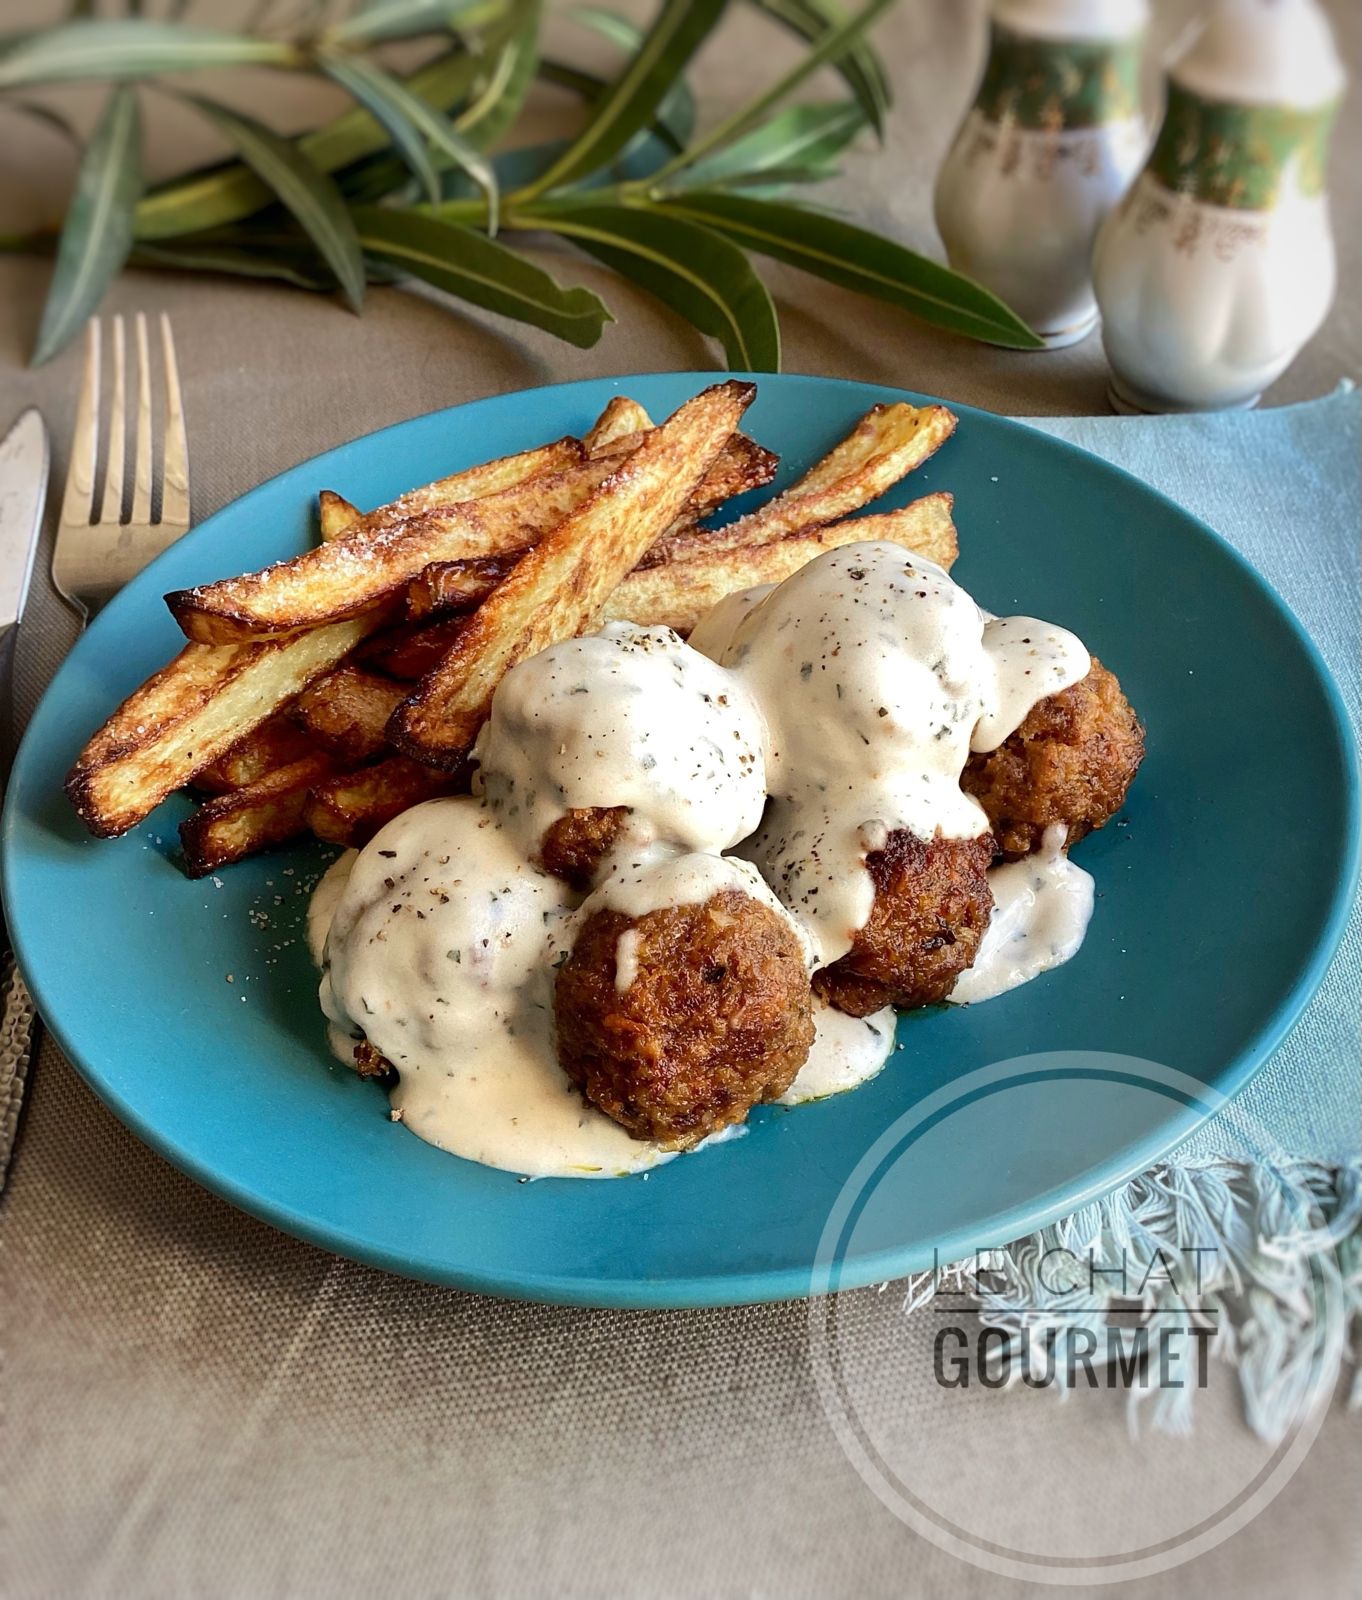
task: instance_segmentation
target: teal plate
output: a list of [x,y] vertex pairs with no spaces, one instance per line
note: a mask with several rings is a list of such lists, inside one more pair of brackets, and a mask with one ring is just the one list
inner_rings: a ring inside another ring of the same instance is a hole
[[[1078,848],[1101,893],[1090,937],[1072,964],[985,1006],[908,1015],[887,1070],[855,1094],[791,1111],[760,1109],[746,1135],[635,1179],[527,1182],[438,1152],[389,1121],[382,1093],[328,1060],[302,931],[307,889],[329,856],[317,845],[279,851],[194,883],[176,867],[178,798],[120,841],[89,839],[62,797],[62,778],[85,737],[180,641],[160,595],[295,554],[311,543],[316,490],[330,486],[364,506],[484,458],[583,430],[613,393],[625,390],[661,417],[715,375],[688,373],[583,382],[493,398],[391,427],[291,469],[207,520],[125,590],[75,646],[31,723],[12,776],[2,831],[8,923],[40,1009],[64,1051],[118,1116],[173,1163],[244,1209],[321,1246],[397,1272],[506,1296],[596,1305],[677,1306],[797,1297],[809,1291],[822,1230],[854,1169],[884,1130],[934,1091],[991,1062],[1058,1051],[1105,1052],[1161,1063],[1226,1096],[1240,1088],[1284,1034],[1318,983],[1339,935],[1357,862],[1357,791],[1351,740],[1337,694],[1308,636],[1262,579],[1210,530],[1128,475],[1036,431],[960,406],[957,436],[885,502],[951,489],[963,548],[956,575],[994,612],[1027,611],[1072,627],[1119,676],[1149,728],[1149,754],[1122,818]],[[1122,1092],[1119,1073],[1096,1096],[1066,1073],[1040,1074],[1022,1100],[989,1101],[963,1131],[922,1141],[911,1187],[853,1244],[837,1281],[846,1286],[892,1277],[1023,1233],[1114,1187],[1157,1159],[1207,1114],[1204,1100]],[[781,484],[806,467],[875,402],[922,396],[819,378],[761,376],[749,430],[782,455]]]

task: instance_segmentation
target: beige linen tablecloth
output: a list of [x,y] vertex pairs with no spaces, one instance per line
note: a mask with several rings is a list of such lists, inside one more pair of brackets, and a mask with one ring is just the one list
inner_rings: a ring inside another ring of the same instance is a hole
[[[702,1594],[995,1596],[1034,1592],[1032,1586],[962,1564],[892,1517],[854,1473],[821,1410],[809,1364],[807,1311],[800,1305],[690,1313],[624,1314],[512,1305],[389,1278],[289,1239],[209,1196],[134,1141],[49,1046],[38,1061],[0,1235],[3,1312],[3,1592],[8,1595]],[[306,294],[229,282],[129,274],[110,296],[109,309],[168,308],[176,321],[190,418],[195,512],[200,518],[271,473],[363,431],[479,395],[569,378],[714,363],[704,341],[590,263],[572,263],[577,277],[605,290],[619,320],[591,352],[395,291],[377,291],[362,321]],[[941,1390],[932,1378],[930,1317],[907,1319],[895,1287],[843,1297],[844,1337],[882,1428],[926,1465],[943,1507],[987,1499],[1014,1540],[1042,1530],[1049,1553],[1113,1552],[1145,1541],[1180,1504],[1216,1508],[1263,1456],[1239,1420],[1233,1378],[1213,1368],[1192,1439],[1129,1438],[1120,1395]],[[1036,358],[969,347],[830,288],[774,268],[790,369],[863,377],[1020,414],[1099,412],[1106,387],[1099,341]],[[1335,1412],[1274,1507],[1227,1543],[1168,1575],[1123,1587],[1139,1595],[1351,1596],[1359,1574],[1357,1428]],[[982,49],[980,5],[904,3],[879,33],[899,95],[888,149],[854,156],[837,199],[857,216],[931,249],[930,185]],[[24,403],[39,403],[53,426],[56,482],[63,475],[77,362],[71,352],[37,375],[23,370],[47,275],[41,262],[0,259],[0,426]],[[1275,402],[1317,395],[1360,368],[1355,97],[1338,138],[1342,295],[1324,334],[1268,397]],[[69,159],[56,141],[5,122],[0,144],[0,209],[6,229],[47,216],[69,183]],[[772,36],[744,14],[695,72],[708,110],[733,102]],[[28,705],[68,637],[62,613],[40,592],[25,642],[19,700]],[[164,172],[190,154],[191,128],[161,107],[152,115],[153,168]],[[275,83],[254,91],[284,126],[306,123],[328,96],[301,86],[282,106]],[[1336,0],[1334,17],[1354,70],[1360,60],[1358,7]],[[1037,1464],[1063,1462],[1062,1491],[1035,1492]],[[538,120],[549,129],[562,107],[545,99]],[[6,8],[39,21],[50,5]]]

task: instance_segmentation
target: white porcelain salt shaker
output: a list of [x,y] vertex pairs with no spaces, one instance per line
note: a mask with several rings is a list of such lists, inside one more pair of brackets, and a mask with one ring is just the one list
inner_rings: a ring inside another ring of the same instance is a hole
[[1053,348],[1075,343],[1091,330],[1098,316],[1089,270],[1096,230],[1136,176],[1148,148],[1148,130],[1140,106],[1140,50],[1148,15],[1146,0],[993,0],[990,50],[982,81],[939,175],[935,193],[935,217],[952,267],[978,280],[1014,308]]
[[1346,79],[1327,22],[1314,0],[1216,0],[1191,44],[1169,69],[1167,110],[1145,170],[1100,233],[1093,265],[1115,408],[1125,411],[1188,411],[1251,407],[1319,328],[1333,298],[1337,270],[1323,173],[1328,137]]

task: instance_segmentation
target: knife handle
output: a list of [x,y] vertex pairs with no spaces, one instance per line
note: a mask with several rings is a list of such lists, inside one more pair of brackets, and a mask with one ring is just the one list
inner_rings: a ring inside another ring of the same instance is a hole
[[14,1150],[31,1055],[37,1017],[32,997],[11,951],[6,950],[0,962],[0,1194],[4,1191],[11,1156]]

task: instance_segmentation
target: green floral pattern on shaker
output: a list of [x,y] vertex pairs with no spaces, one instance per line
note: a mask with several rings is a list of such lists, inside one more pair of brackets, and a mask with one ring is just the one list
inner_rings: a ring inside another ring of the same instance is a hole
[[974,105],[988,121],[1053,132],[1094,127],[1140,114],[1140,34],[1121,40],[1054,41],[1021,36],[995,24],[992,29],[990,56]]
[[1286,170],[1295,161],[1297,187],[1310,196],[1323,192],[1328,143],[1337,103],[1312,109],[1259,105],[1240,105],[1208,100],[1170,81],[1167,111],[1147,169],[1164,187],[1214,205],[1240,210],[1265,211],[1276,206]]

